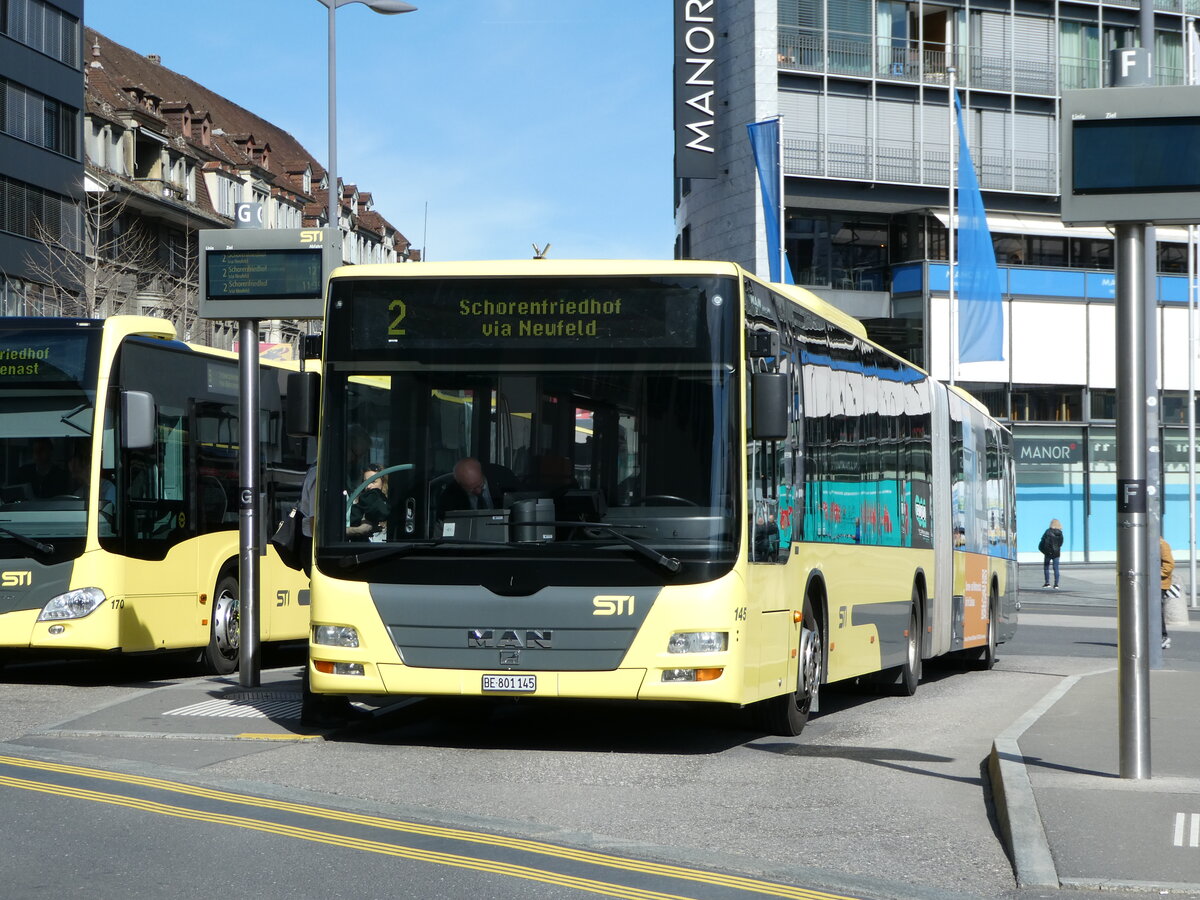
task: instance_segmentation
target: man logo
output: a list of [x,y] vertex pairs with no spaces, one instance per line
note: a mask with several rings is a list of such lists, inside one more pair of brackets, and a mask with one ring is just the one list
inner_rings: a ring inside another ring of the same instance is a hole
[[0,574],[0,586],[7,587],[12,587],[31,586],[32,580],[32,575],[31,571],[8,571]]
[[628,615],[633,615],[635,608],[635,597],[631,595],[598,595],[593,598],[593,616]]

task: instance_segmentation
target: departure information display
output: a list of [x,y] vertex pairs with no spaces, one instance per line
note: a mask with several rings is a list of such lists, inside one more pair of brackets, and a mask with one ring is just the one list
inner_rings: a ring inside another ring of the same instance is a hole
[[320,298],[322,291],[322,254],[320,248],[306,249],[273,249],[212,251],[208,252],[207,295],[209,300],[232,299],[243,300],[247,299]]

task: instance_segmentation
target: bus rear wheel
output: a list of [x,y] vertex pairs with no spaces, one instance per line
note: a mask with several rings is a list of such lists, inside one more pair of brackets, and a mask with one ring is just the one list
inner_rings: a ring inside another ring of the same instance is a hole
[[203,653],[203,663],[209,674],[228,675],[237,670],[240,653],[240,599],[237,579],[231,575],[224,575],[219,580],[215,589],[210,622],[210,640]]
[[979,652],[979,656],[975,663],[975,667],[981,670],[990,670],[995,666],[997,658],[997,625],[996,618],[998,614],[998,592],[994,583],[989,592],[989,603],[987,633],[987,641],[985,645]]
[[782,736],[795,736],[801,733],[812,711],[817,708],[820,686],[824,673],[824,651],[820,625],[814,611],[815,599],[810,595],[806,600],[803,615],[798,652],[798,672],[796,689],[786,694],[760,701],[759,708],[760,720],[765,731]]

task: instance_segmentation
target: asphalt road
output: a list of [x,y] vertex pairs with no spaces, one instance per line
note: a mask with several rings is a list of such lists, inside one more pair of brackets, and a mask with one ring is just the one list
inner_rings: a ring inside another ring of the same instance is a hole
[[[498,706],[425,700],[335,739],[271,745],[121,738],[55,740],[42,733],[52,724],[187,675],[177,664],[142,660],[105,672],[76,664],[12,668],[0,676],[0,742],[0,754],[41,758],[375,816],[552,843],[597,853],[717,871],[863,898],[1038,897],[1016,891],[1011,868],[995,829],[983,768],[992,740],[1066,675],[1087,671],[1115,653],[1115,609],[1026,607],[1018,635],[991,673],[931,665],[915,698],[901,698],[849,687],[826,691],[821,711],[796,740],[761,735],[734,713],[703,708],[517,701]],[[68,886],[93,885],[91,896],[161,896],[161,884],[214,886],[214,880],[262,897],[319,895],[439,897],[580,896],[580,888],[383,854],[28,788],[5,788],[0,886],[21,887],[14,897],[59,896]],[[1171,665],[1200,665],[1200,633],[1177,637]]]

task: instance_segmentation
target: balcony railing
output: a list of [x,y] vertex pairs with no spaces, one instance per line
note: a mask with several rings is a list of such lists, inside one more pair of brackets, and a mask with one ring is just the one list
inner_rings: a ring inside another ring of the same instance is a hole
[[[946,84],[948,65],[955,64],[959,87],[1011,92],[1056,97],[1063,89],[1100,88],[1108,83],[1108,60],[1062,57],[1058,59],[1035,53],[996,54],[972,48],[964,61],[956,48],[893,38],[873,38],[868,35],[831,32],[780,25],[778,63],[780,69],[915,83]],[[1184,70],[1162,65],[1155,67],[1156,83],[1164,85],[1184,84]],[[1156,0],[1156,9],[1179,11],[1181,5],[1200,15],[1200,0]]]
[[[855,139],[841,136],[817,137],[790,137],[785,135],[783,146],[784,173],[792,175],[929,186],[949,186],[949,154],[944,144],[925,146],[915,142],[890,139]],[[981,189],[1053,195],[1059,192],[1056,154],[1019,151],[1013,153],[984,151],[975,158]]]

